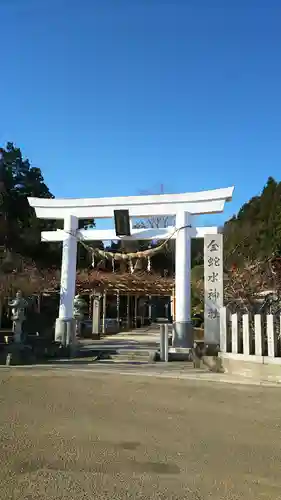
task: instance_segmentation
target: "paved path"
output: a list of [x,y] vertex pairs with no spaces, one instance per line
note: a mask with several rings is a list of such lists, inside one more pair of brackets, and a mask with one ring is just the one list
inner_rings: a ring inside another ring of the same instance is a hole
[[[97,345],[100,343],[105,343],[109,345],[114,345],[119,344],[124,346],[139,347],[143,346],[152,345],[156,348],[159,348],[160,340],[160,325],[154,324],[150,326],[131,330],[127,332],[121,332],[117,334],[111,335],[107,335],[99,341],[89,341],[89,339],[82,340],[82,345]],[[195,329],[196,338],[201,341],[202,335],[201,329]],[[168,325],[170,338],[172,336],[172,325],[170,324]]]
[[206,383],[198,384],[192,381],[127,375],[121,378],[117,373],[106,374],[91,370],[13,369],[0,369],[0,498],[18,500],[107,500],[143,499],[238,500],[281,499],[280,457],[281,409],[280,393],[278,389]]
[[132,346],[139,344],[141,345],[154,344],[158,346],[160,342],[160,327],[156,325],[152,325],[152,326],[131,330],[127,332],[121,332],[117,334],[111,335],[107,335],[98,341],[89,341],[89,339],[85,339],[81,344],[88,345],[96,345],[100,343],[103,343],[115,345],[118,344]]

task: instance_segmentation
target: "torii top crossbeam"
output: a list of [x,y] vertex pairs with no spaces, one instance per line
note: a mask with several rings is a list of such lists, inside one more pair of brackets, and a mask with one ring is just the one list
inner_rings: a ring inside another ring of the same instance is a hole
[[104,198],[57,198],[51,199],[28,197],[29,205],[35,209],[37,217],[43,219],[64,219],[71,214],[79,219],[96,218],[112,218],[116,209],[128,209],[131,217],[147,217],[157,215],[175,215],[178,210],[194,215],[223,212],[226,201],[231,201],[234,187],[191,193],[136,196]]

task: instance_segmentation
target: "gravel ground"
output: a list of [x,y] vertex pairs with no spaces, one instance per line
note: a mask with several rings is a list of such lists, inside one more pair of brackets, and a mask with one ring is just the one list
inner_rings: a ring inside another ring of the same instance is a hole
[[103,374],[65,370],[56,371],[39,369],[25,370],[1,369],[0,374],[0,398],[1,402],[0,423],[0,500],[39,500],[160,499],[248,499],[281,499],[280,449],[281,415],[280,389],[241,386],[237,387],[222,384],[198,383],[192,381],[112,374]]

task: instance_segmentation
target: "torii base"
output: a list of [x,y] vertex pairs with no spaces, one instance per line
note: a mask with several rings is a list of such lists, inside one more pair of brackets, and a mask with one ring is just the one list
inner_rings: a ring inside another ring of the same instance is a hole
[[194,344],[194,335],[193,326],[190,320],[187,322],[175,322],[173,325],[173,347],[175,348],[179,348],[192,349]]
[[59,342],[62,346],[67,347],[76,345],[76,323],[75,319],[72,318],[68,319],[64,319],[58,318],[56,319],[55,330],[55,342]]

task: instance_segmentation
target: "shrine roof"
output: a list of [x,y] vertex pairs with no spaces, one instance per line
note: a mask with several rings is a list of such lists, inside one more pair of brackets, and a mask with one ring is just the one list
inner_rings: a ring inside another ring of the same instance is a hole
[[[162,277],[158,274],[154,272],[140,271],[135,271],[134,274],[121,272],[113,272],[96,269],[90,269],[88,270],[77,270],[76,279],[76,284],[77,292],[83,293],[91,293],[95,290],[100,291],[106,290],[115,294],[119,290],[120,294],[125,293],[151,295],[170,295],[174,287],[174,277]],[[59,292],[60,286],[60,270],[54,268],[46,269],[38,269],[32,261],[23,261],[19,256],[19,265],[15,264],[13,272],[2,273],[0,277],[0,297],[10,296],[20,289],[24,295],[30,295],[43,293],[48,294],[55,292]]]
[[150,295],[168,295],[172,294],[174,286],[174,279],[171,277],[162,277],[156,274],[144,272],[132,273],[121,273],[117,272],[113,273],[95,270],[88,272],[81,272],[77,274],[76,283],[78,293],[79,292],[86,292],[95,290],[98,291],[105,291],[115,293],[118,291],[121,293],[141,294]]
[[[132,273],[110,272],[100,271],[95,269],[87,271],[78,271],[76,277],[76,288],[78,293],[91,293],[95,290],[101,292],[105,290],[114,293],[118,291],[125,294],[164,295],[171,295],[174,287],[174,277],[162,277],[158,274],[150,273],[146,271]],[[32,266],[19,272],[16,271],[3,275],[0,284],[0,297],[9,296],[14,293],[19,289],[26,295],[30,295],[42,293],[47,294],[60,291],[60,271],[54,269],[46,270],[40,270]]]

